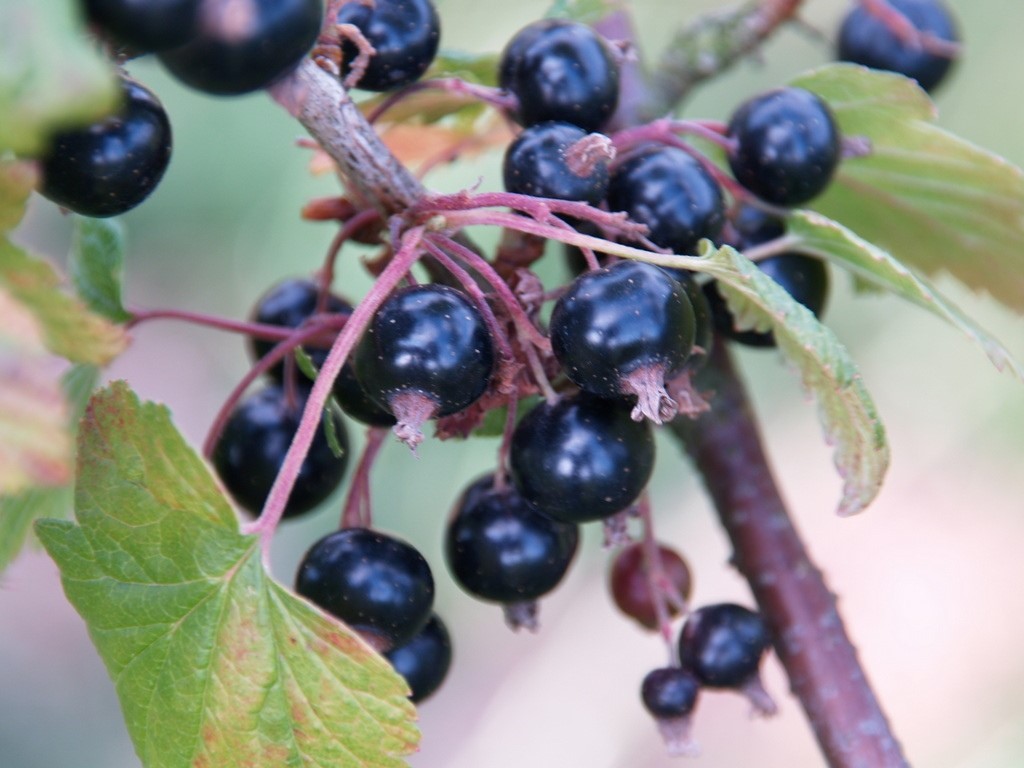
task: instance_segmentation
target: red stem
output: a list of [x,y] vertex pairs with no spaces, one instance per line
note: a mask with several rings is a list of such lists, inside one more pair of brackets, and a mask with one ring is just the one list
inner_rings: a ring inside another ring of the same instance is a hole
[[370,490],[370,472],[388,432],[386,428],[369,427],[366,432],[366,442],[364,446],[346,498],[340,523],[341,528],[359,527],[372,528],[372,510]]

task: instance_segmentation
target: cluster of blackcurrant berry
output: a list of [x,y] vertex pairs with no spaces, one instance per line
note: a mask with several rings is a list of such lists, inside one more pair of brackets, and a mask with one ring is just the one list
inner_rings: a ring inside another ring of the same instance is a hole
[[[434,581],[428,562],[411,544],[373,529],[367,476],[387,428],[414,449],[427,422],[436,420],[441,435],[469,435],[488,413],[505,407],[506,426],[495,469],[463,490],[446,525],[444,551],[448,569],[462,589],[502,607],[510,627],[537,627],[537,601],[560,583],[577,551],[580,524],[603,521],[609,543],[627,542],[630,517],[642,518],[643,541],[623,547],[613,562],[611,587],[619,609],[669,640],[671,665],[652,671],[642,683],[642,700],[673,748],[686,750],[689,718],[701,687],[740,689],[764,713],[774,709],[757,676],[770,637],[761,616],[736,604],[715,604],[689,611],[690,571],[679,554],[655,540],[645,490],[656,460],[653,426],[709,407],[690,383],[717,337],[753,346],[773,346],[772,334],[739,330],[714,283],[631,259],[600,263],[594,251],[583,248],[577,277],[548,295],[523,271],[507,284],[490,264],[454,235],[420,226],[414,242],[447,279],[420,285],[407,270],[381,289],[382,297],[337,376],[282,514],[290,518],[317,508],[341,485],[348,465],[349,441],[341,412],[368,427],[368,440],[345,503],[341,527],[313,544],[299,566],[295,590],[354,629],[391,660],[420,702],[442,683],[451,662],[451,637],[433,609]],[[503,50],[492,102],[522,128],[504,153],[502,202],[554,233],[577,230],[658,252],[693,254],[702,239],[751,250],[784,236],[786,209],[811,201],[828,187],[844,153],[844,140],[826,103],[809,91],[792,87],[769,91],[740,104],[727,124],[664,119],[644,126],[615,126],[622,53],[592,29],[573,21],[549,18],[521,29]],[[86,0],[85,13],[100,36],[135,53],[156,51],[168,70],[184,83],[211,94],[238,94],[273,85],[311,51],[348,86],[395,92],[420,79],[439,48],[440,24],[431,0],[329,3],[325,26],[322,0],[255,0],[245,6],[253,17],[240,27],[223,0]],[[329,268],[318,281],[287,279],[260,298],[247,325],[254,367],[215,424],[206,448],[220,479],[239,505],[255,515],[265,508],[312,395],[311,385],[356,308],[330,290]],[[154,94],[125,77],[122,111],[88,128],[58,134],[42,164],[42,194],[72,210],[92,216],[118,215],[140,203],[156,186],[170,158],[170,126]],[[841,57],[911,74],[929,89],[941,79],[949,58],[935,53],[935,40],[956,41],[952,21],[933,0],[889,0],[920,31],[881,42],[893,23],[858,5],[842,26]],[[816,315],[824,309],[829,279],[823,262],[799,253],[774,252],[757,265]],[[681,137],[697,134],[723,148],[731,176]],[[386,263],[401,253],[401,236],[385,244],[371,232],[365,239],[384,246]],[[243,399],[246,386],[263,373],[267,383]],[[556,299],[545,328],[539,310],[547,299]],[[386,223],[366,209],[369,230]],[[676,642],[670,622],[686,617]],[[349,200],[345,221],[360,215]],[[538,394],[541,402],[519,413]]]

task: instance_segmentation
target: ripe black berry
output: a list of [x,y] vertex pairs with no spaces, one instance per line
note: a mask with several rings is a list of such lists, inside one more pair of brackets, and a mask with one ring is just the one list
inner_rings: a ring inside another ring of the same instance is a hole
[[[341,7],[336,17],[339,24],[353,24],[376,50],[356,87],[373,91],[386,91],[402,87],[419,79],[432,63],[438,48],[440,36],[440,19],[431,0],[375,0],[372,7],[358,2],[350,2]],[[354,44],[345,40],[343,44],[343,74],[347,75],[358,51]]]
[[[212,461],[219,477],[238,504],[252,513],[257,513],[262,509],[297,429],[302,413],[302,401],[290,405],[283,390],[275,385],[269,385],[243,400],[229,418],[214,449]],[[348,437],[340,418],[333,418],[335,434],[343,451],[341,457],[335,456],[326,433],[325,415],[302,465],[284,513],[284,517],[293,517],[312,510],[326,500],[342,481],[348,461]]]
[[109,34],[117,41],[141,52],[159,51],[183,45],[193,37],[197,29],[200,0],[85,0],[84,5],[88,19]]
[[727,135],[736,142],[735,150],[729,154],[729,165],[737,181],[765,201],[778,205],[791,206],[803,203],[817,196],[827,187],[840,160],[841,144],[839,129],[828,106],[816,95],[801,88],[789,87],[770,91],[749,100],[739,107],[730,120]]
[[170,124],[163,106],[152,92],[135,81],[123,79],[123,103],[116,113],[92,125],[59,133],[54,136],[49,150],[41,162],[42,179],[40,193],[52,201],[83,216],[108,217],[125,213],[141,203],[157,186],[169,164],[172,140]]
[[[658,618],[655,606],[655,596],[652,590],[652,571],[648,564],[643,543],[637,542],[621,549],[616,556],[611,569],[609,582],[613,600],[620,611],[650,630],[658,630]],[[692,584],[689,567],[676,551],[663,545],[657,545],[661,574],[681,599],[688,600]],[[666,599],[665,606],[670,618],[679,616],[680,606],[673,601]]]
[[649,422],[631,420],[629,403],[623,400],[606,400],[583,392],[573,396],[564,396],[554,404],[540,403],[524,417],[513,434],[510,457],[513,478],[521,494],[542,512],[557,520],[578,523],[605,519],[624,509],[634,502],[646,485],[654,465],[655,449]]
[[201,9],[198,33],[186,45],[159,54],[161,61],[176,78],[192,88],[215,95],[238,95],[266,87],[295,67],[312,46],[319,33],[324,12],[322,0],[248,0],[243,6],[242,15],[224,10],[225,2],[206,2]]
[[690,614],[680,634],[679,647],[682,666],[691,671],[706,687],[733,688],[742,686],[757,675],[760,661],[770,642],[768,632],[761,615],[736,604],[724,603],[702,607]]
[[601,36],[585,25],[564,19],[546,19],[529,25],[517,33],[504,49],[499,66],[499,85],[519,98],[518,118],[525,126],[552,120],[568,122],[588,131],[597,130],[614,112],[618,100],[619,68],[613,51]]
[[641,698],[644,706],[651,715],[657,719],[674,719],[684,717],[692,712],[696,702],[700,686],[699,682],[692,673],[679,667],[667,667],[653,670],[645,676],[641,689]]
[[674,276],[679,282],[691,305],[694,315],[694,332],[693,353],[684,361],[683,370],[693,372],[701,369],[707,361],[712,349],[714,334],[714,328],[711,308],[702,288],[689,272],[676,270]]
[[408,642],[425,626],[431,615],[434,596],[434,581],[428,564],[419,551],[407,543],[390,536],[363,528],[345,528],[319,539],[303,556],[296,578],[296,591],[359,632],[379,650],[385,651]]
[[693,254],[701,238],[717,239],[725,220],[721,188],[699,161],[681,149],[670,147],[649,147],[625,160],[614,172],[610,182],[608,198],[609,208],[614,211],[625,211],[633,220],[646,225],[650,231],[647,237],[657,245],[678,254]]
[[[274,285],[258,300],[251,314],[252,322],[286,328],[298,328],[308,321],[317,311],[318,287],[313,281],[302,279],[288,279]],[[333,294],[328,294],[323,312],[333,314],[351,314],[352,306],[343,299]],[[262,358],[274,348],[276,342],[250,337],[249,342],[251,354],[255,360]],[[303,349],[309,356],[317,370],[321,368],[329,352],[329,346],[304,345]],[[284,365],[279,363],[267,371],[267,375],[277,383],[282,383],[284,374]],[[300,372],[297,380],[304,383],[309,381]]]
[[456,504],[446,530],[445,553],[447,564],[457,583],[470,593],[485,600],[505,604],[509,623],[515,628],[521,623],[530,625],[535,614],[534,601],[554,589],[566,572],[578,546],[578,530],[575,524],[557,521],[536,512],[512,486],[495,490],[493,473],[476,480],[462,495]]
[[343,366],[333,385],[332,393],[337,403],[346,414],[356,420],[366,425],[376,427],[393,427],[397,421],[393,415],[375,402],[367,393],[356,377],[352,363],[349,359]]
[[382,305],[370,323],[357,348],[354,362],[356,374],[368,395],[395,416],[398,422],[396,434],[414,447],[421,440],[420,426],[428,419],[454,413],[473,403],[487,389],[494,362],[492,340],[481,314],[463,293],[445,286],[428,284],[397,291]]
[[525,129],[507,148],[503,164],[504,183],[506,191],[533,196],[599,204],[606,197],[608,186],[608,173],[607,160],[601,159],[590,163],[582,157],[570,158],[566,156],[571,147],[588,135],[586,131],[565,122],[544,122]]
[[673,418],[678,408],[664,390],[664,379],[681,367],[692,349],[695,323],[693,309],[680,283],[661,268],[645,263],[627,260],[577,277],[553,308],[550,324],[550,334],[553,351],[569,378],[586,391],[600,396],[635,395],[639,401],[633,418],[647,417],[658,423]]
[[418,703],[430,697],[441,685],[446,677],[452,661],[452,649],[450,635],[444,623],[436,613],[432,613],[426,625],[408,641],[391,649],[384,654],[393,667],[405,680],[411,691],[409,698],[414,703]]
[[[953,63],[951,58],[933,53],[922,47],[909,44],[898,37],[883,20],[874,15],[864,6],[858,4],[853,7],[844,20],[839,32],[836,58],[874,68],[895,72],[917,80],[923,89],[931,92],[944,80]],[[939,0],[888,0],[889,5],[901,14],[919,31],[948,42],[958,42],[959,36],[956,23],[948,7]]]

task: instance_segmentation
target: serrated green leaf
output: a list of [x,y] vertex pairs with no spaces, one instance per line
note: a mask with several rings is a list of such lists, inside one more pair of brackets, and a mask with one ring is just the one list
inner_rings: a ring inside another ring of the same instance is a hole
[[787,240],[794,239],[795,250],[823,257],[841,265],[859,278],[875,287],[891,292],[920,306],[939,316],[960,330],[981,347],[992,362],[1000,370],[1008,369],[1024,381],[1024,369],[999,342],[978,326],[923,279],[917,276],[888,253],[863,239],[838,223],[812,211],[797,211],[787,219]]
[[61,127],[84,124],[108,113],[116,106],[118,91],[112,67],[101,56],[96,46],[88,41],[81,26],[79,4],[71,0],[4,0],[0,5],[0,152],[9,149],[23,155],[37,155],[45,149],[50,133]]
[[[56,487],[35,487],[17,494],[7,495],[0,494],[0,574],[13,561],[20,551],[35,520],[44,517],[62,517],[68,514],[72,506],[71,485],[67,484]],[[61,434],[53,440],[57,444],[73,442],[79,420],[98,378],[99,371],[91,366],[77,365],[66,371],[60,383],[69,412],[68,421],[61,426]],[[0,393],[7,387],[0,382]]]
[[132,317],[122,304],[122,293],[124,254],[124,229],[116,219],[96,219],[75,215],[68,271],[78,294],[89,308],[101,315],[120,324]]
[[418,739],[403,679],[351,631],[277,585],[265,573],[257,538],[240,534],[234,513],[207,469],[172,426],[165,408],[138,400],[122,382],[93,396],[79,436],[79,475],[75,495],[75,522],[39,521],[35,530],[59,566],[66,595],[83,618],[116,686],[129,731],[144,768],[239,768],[253,766],[401,766]]
[[126,336],[122,328],[91,312],[77,299],[60,291],[60,280],[52,265],[32,257],[0,236],[0,287],[6,288],[15,299],[32,311],[42,328],[46,346],[53,352],[74,362],[101,365],[106,364],[120,353],[126,345]]
[[810,206],[893,254],[899,261],[926,275],[946,271],[974,289],[984,290],[1011,309],[1024,313],[1024,174],[1009,162],[933,125],[936,111],[926,95],[911,79],[847,64],[832,64],[796,78],[793,84],[815,92],[829,103],[845,135],[868,138],[872,151],[865,156],[844,160],[827,192]]

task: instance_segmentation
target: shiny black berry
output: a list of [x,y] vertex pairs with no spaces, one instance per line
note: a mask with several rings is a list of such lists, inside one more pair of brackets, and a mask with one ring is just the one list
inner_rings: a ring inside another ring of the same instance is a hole
[[311,48],[319,33],[324,12],[322,0],[248,0],[237,8],[231,9],[225,6],[235,5],[224,0],[207,0],[201,9],[198,33],[186,45],[159,54],[161,61],[176,78],[192,88],[215,95],[238,95],[264,88],[293,69]]
[[[262,509],[298,427],[304,404],[300,401],[290,404],[282,389],[275,385],[269,385],[245,398],[230,416],[213,451],[212,461],[221,481],[241,507],[255,514]],[[348,459],[348,437],[340,417],[332,416],[334,433],[343,452],[340,457],[335,455],[326,432],[325,414],[302,465],[284,513],[286,517],[297,516],[316,508],[331,495],[343,479]]]
[[[653,568],[648,562],[645,544],[638,542],[622,548],[615,557],[609,576],[610,589],[614,602],[620,611],[650,630],[658,630],[658,619],[652,582],[658,576],[664,578],[680,599],[688,600],[692,586],[692,578],[688,565],[676,551],[664,545],[656,545],[658,564]],[[681,605],[665,596],[664,602],[669,618],[680,615]]]
[[[578,530],[575,524],[556,521],[539,513],[511,485],[495,490],[493,473],[476,480],[462,495],[456,504],[448,524],[445,537],[445,558],[454,579],[466,591],[482,599],[507,605],[515,609],[534,601],[555,588],[567,571],[578,546]],[[506,614],[514,627],[523,614],[514,610]],[[535,611],[531,609],[526,612],[528,624]]]
[[428,564],[418,550],[397,538],[363,528],[345,528],[319,539],[303,556],[296,578],[296,591],[361,634],[379,650],[386,651],[411,641],[430,619],[434,596],[434,581]]
[[201,0],[84,0],[85,10],[90,23],[95,24],[117,41],[141,52],[153,52],[183,45],[193,37],[196,31]]
[[679,281],[693,309],[694,317],[694,334],[693,351],[683,364],[683,370],[694,372],[701,369],[705,364],[711,352],[714,341],[714,326],[711,308],[702,288],[689,272],[682,271],[675,271],[674,277]]
[[[375,0],[371,7],[358,2],[349,2],[342,6],[337,15],[337,23],[355,25],[375,50],[364,73],[355,86],[364,90],[385,91],[396,89],[416,81],[426,72],[436,55],[440,37],[440,19],[431,0]],[[343,74],[347,75],[358,51],[354,44],[345,40],[343,44]]]
[[631,219],[646,225],[650,231],[647,237],[657,245],[678,254],[693,254],[701,238],[717,239],[725,220],[724,205],[721,188],[701,163],[683,150],[672,147],[649,147],[625,160],[613,173],[610,183],[608,199],[609,208],[614,211],[625,211]]
[[[879,69],[899,73],[916,80],[927,91],[933,91],[945,78],[954,62],[950,57],[931,52],[922,47],[901,40],[884,21],[871,13],[865,5],[856,4],[842,22],[837,43],[837,59]],[[941,40],[955,43],[959,41],[957,25],[949,8],[940,0],[888,0],[889,5],[901,14],[918,30]]]
[[664,391],[664,380],[681,367],[691,351],[694,340],[695,322],[693,309],[680,283],[661,268],[641,262],[625,260],[606,268],[586,273],[575,279],[555,305],[550,322],[550,334],[553,351],[569,378],[587,392],[606,397],[629,395],[639,398],[635,418],[647,417],[658,423],[672,418],[676,412],[675,404]]
[[841,157],[841,143],[840,132],[830,109],[818,96],[802,88],[788,87],[770,91],[748,100],[738,108],[729,122],[728,135],[736,143],[729,155],[730,167],[737,181],[760,198],[775,205],[792,206],[806,202],[823,192],[830,182]]
[[[795,300],[820,317],[826,305],[829,287],[829,278],[826,264],[820,258],[794,253],[784,253],[757,261],[757,266],[790,294]],[[732,315],[713,280],[703,287],[711,313],[716,331],[729,339],[749,347],[770,348],[776,345],[774,333],[749,330],[739,331],[735,329]]]
[[656,719],[665,720],[685,717],[693,711],[699,693],[700,683],[692,673],[679,667],[667,667],[653,670],[645,676],[641,689],[641,699],[646,710]]
[[393,427],[396,423],[396,419],[391,413],[376,402],[369,396],[356,376],[350,359],[343,366],[333,385],[332,393],[337,403],[348,416],[366,425],[374,427]]
[[431,696],[441,685],[446,677],[452,661],[452,647],[449,633],[444,623],[437,614],[433,613],[424,627],[408,641],[388,651],[384,654],[393,667],[405,680],[411,691],[409,698],[414,703],[419,703]]
[[157,186],[169,164],[172,140],[170,123],[163,106],[153,93],[135,81],[126,79],[122,81],[123,101],[116,113],[89,126],[61,132],[53,137],[47,154],[41,159],[41,194],[57,204],[82,215],[94,217],[108,217],[125,213],[140,204]]
[[619,69],[614,52],[605,40],[590,28],[577,22],[561,19],[546,19],[527,26],[516,34],[503,51],[499,66],[499,85],[517,97],[519,104],[517,117],[525,126],[553,120],[568,122],[588,131],[597,130],[614,112],[618,99]]
[[370,323],[356,350],[354,366],[357,377],[370,397],[395,416],[398,422],[396,433],[413,446],[421,439],[420,427],[428,419],[455,413],[473,403],[487,388],[494,363],[492,340],[483,318],[471,301],[460,291],[442,285],[426,284],[397,291],[384,302]]
[[[319,290],[315,282],[304,279],[288,279],[274,285],[258,300],[251,314],[251,320],[256,323],[294,329],[303,325],[317,313]],[[353,308],[347,301],[329,292],[323,308],[323,313],[349,315]],[[254,360],[259,360],[271,351],[276,345],[274,341],[249,337],[250,352]],[[329,346],[317,345],[303,345],[303,349],[309,356],[317,370],[321,369],[329,351]],[[279,362],[266,373],[275,382],[282,383],[284,375],[284,365]],[[308,383],[308,379],[296,369],[298,382]]]
[[525,416],[514,431],[510,455],[513,478],[520,493],[543,513],[557,520],[578,523],[605,519],[626,508],[634,502],[646,485],[654,466],[655,450],[650,423],[631,419],[631,405],[626,400],[608,400],[584,393],[564,397],[553,404],[541,403]]
[[768,631],[760,614],[735,604],[723,603],[703,607],[690,614],[680,634],[679,649],[682,666],[692,672],[704,686],[722,688],[733,688],[742,686],[757,675],[761,659],[770,644]]
[[606,159],[591,161],[578,152],[575,157],[566,154],[589,134],[582,129],[565,122],[544,122],[525,129],[507,148],[503,167],[504,183],[506,191],[533,196],[599,204],[607,194],[609,175]]

